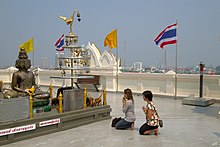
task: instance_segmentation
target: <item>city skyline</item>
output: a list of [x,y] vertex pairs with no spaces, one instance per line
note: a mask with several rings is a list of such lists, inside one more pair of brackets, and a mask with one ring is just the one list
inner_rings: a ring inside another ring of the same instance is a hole
[[[0,32],[2,52],[0,60],[1,66],[14,65],[19,50],[18,46],[32,37],[34,38],[34,66],[42,65],[42,59],[47,59],[47,65],[55,65],[54,61],[56,52],[54,44],[59,37],[63,34],[67,35],[69,31],[69,27],[57,17],[61,15],[69,17],[73,13],[74,9],[78,9],[81,14],[81,22],[74,21],[73,26],[73,32],[79,36],[79,45],[86,45],[90,42],[94,42],[101,52],[110,48],[104,46],[104,40],[107,34],[116,28],[118,32],[118,54],[121,59],[122,63],[131,66],[135,62],[142,62],[144,67],[151,66],[162,66],[165,61],[165,49],[166,51],[167,66],[175,66],[176,45],[166,45],[163,50],[156,46],[154,42],[155,37],[167,26],[177,22],[178,24],[177,33],[178,47],[177,45],[178,61],[178,66],[195,66],[202,60],[207,66],[211,65],[216,66],[220,65],[218,56],[220,53],[220,21],[219,17],[220,7],[220,1],[214,0],[211,2],[204,0],[198,2],[194,1],[177,1],[173,0],[163,1],[161,0],[148,2],[143,0],[137,2],[124,0],[120,1],[112,0],[107,3],[101,0],[93,1],[71,1],[64,0],[61,4],[59,0],[37,1],[30,1],[26,0],[16,1],[11,1],[1,0],[0,16],[1,20],[0,25]],[[29,58],[33,58],[33,53],[28,53]],[[111,50],[116,54],[116,49]]]

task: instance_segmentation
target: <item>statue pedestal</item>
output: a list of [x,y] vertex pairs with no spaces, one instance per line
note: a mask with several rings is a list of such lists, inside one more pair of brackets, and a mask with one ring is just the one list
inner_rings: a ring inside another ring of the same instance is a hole
[[21,97],[17,98],[5,99],[0,99],[0,123],[4,122],[15,121],[23,119],[25,119],[29,118],[29,97]]
[[84,105],[83,100],[84,100],[83,97],[83,90],[81,89],[71,89],[69,90],[64,90],[63,93],[63,106],[64,112],[68,112],[69,111],[83,109],[83,103]]
[[199,97],[196,98],[192,97],[188,97],[190,98],[185,98],[182,100],[182,104],[186,105],[199,106],[204,107],[214,104],[214,99],[199,98]]

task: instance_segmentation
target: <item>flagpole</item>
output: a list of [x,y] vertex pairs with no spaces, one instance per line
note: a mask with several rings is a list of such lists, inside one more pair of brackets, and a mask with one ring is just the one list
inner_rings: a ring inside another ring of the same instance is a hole
[[[117,38],[117,29],[114,30],[107,35],[104,41],[104,46],[108,45],[110,48],[110,49],[115,48],[116,48],[117,52],[116,50],[116,63],[117,61],[116,66],[117,66],[116,71],[117,69],[116,74],[116,90],[118,93],[118,53]],[[115,75],[115,68],[113,72]]]
[[116,71],[117,69],[116,75],[116,79],[117,87],[116,92],[118,92],[118,48],[116,48],[116,58],[117,66]]
[[33,66],[34,68],[34,52],[33,50],[32,54]]
[[118,83],[118,65],[119,67],[118,60],[118,48],[117,39],[118,41],[117,36],[117,28],[116,31],[116,58],[117,66],[116,71],[117,69],[116,76],[117,89],[116,89],[118,93],[118,86],[119,88]]
[[125,39],[124,46],[124,70],[126,65],[125,59],[126,55],[126,41]]
[[[178,40],[177,35],[177,30],[178,30],[176,27],[176,59],[175,72],[175,100],[177,97],[177,60],[178,62],[177,57],[177,51],[178,46],[178,42],[177,38]],[[178,28],[177,19],[176,21],[177,26]]]
[[34,49],[35,51],[34,46],[34,40],[33,42],[33,50],[32,54],[33,66],[33,68],[35,63],[34,62]]
[[166,52],[166,47],[165,50],[165,66],[164,64],[165,74],[167,70],[167,65]]

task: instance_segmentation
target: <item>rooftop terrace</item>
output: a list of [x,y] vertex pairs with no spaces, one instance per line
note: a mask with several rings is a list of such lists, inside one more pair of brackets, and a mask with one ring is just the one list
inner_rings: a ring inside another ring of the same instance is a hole
[[[160,115],[164,122],[164,127],[159,129],[159,135],[157,136],[153,135],[141,136],[138,131],[140,126],[145,122],[145,117],[141,108],[145,104],[141,95],[134,94],[135,104],[135,111],[137,119],[135,123],[135,130],[117,130],[111,127],[111,119],[93,123],[68,130],[46,135],[2,146],[5,147],[15,147],[19,146],[36,147],[40,146],[43,147],[79,147],[122,147],[145,146],[162,147],[160,146],[169,147],[183,146],[194,147],[198,146],[202,147],[213,146],[220,146],[220,114],[218,114],[220,110],[220,102],[207,107],[199,107],[186,105],[182,105],[182,99],[177,99],[158,97],[154,97],[154,101],[156,105]],[[124,115],[121,110],[121,103],[122,93],[113,93],[109,92],[107,95],[108,104],[111,106],[112,110],[111,114],[112,118],[120,116],[123,117]],[[89,92],[91,96],[98,97],[100,93],[94,92]]]

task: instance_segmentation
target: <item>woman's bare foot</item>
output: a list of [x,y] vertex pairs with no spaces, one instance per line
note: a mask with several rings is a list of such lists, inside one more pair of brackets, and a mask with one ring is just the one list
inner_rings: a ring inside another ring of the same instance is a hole
[[158,127],[157,129],[145,131],[144,134],[145,135],[149,135],[153,133],[157,136],[158,136]]
[[158,136],[158,128],[154,130],[155,135]]

